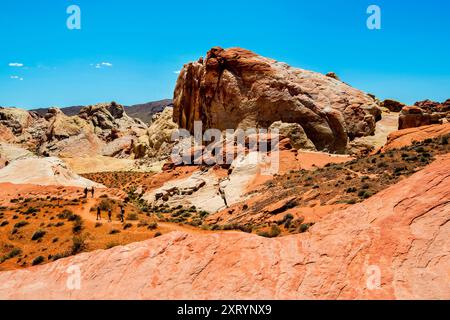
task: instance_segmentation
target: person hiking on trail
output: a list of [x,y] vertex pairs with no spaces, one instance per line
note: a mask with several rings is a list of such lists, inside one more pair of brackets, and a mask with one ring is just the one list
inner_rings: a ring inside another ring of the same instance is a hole
[[124,221],[124,217],[125,211],[123,207],[124,206],[121,206],[120,217],[122,224]]
[[109,208],[108,211],[108,218],[109,222],[112,222],[112,215],[111,208]]
[[94,187],[92,187],[91,190],[92,198],[94,198]]
[[99,220],[100,219],[101,221],[101,211],[100,207],[97,207],[97,220]]
[[88,193],[88,189],[89,188],[85,187],[84,192],[84,197],[87,198]]

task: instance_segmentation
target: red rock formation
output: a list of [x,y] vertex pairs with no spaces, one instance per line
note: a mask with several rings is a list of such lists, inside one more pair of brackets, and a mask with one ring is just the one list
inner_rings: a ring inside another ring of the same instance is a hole
[[411,128],[401,130],[393,132],[388,136],[387,142],[381,151],[385,151],[393,149],[398,149],[412,144],[413,141],[422,141],[429,138],[435,138],[441,136],[450,134],[450,123],[446,123],[441,125],[433,125]]
[[434,113],[432,114],[424,112],[422,109],[416,106],[407,106],[402,109],[399,118],[399,130],[429,125],[432,124],[438,124],[442,123],[441,118],[438,114]]
[[[345,210],[336,212],[312,227],[308,233],[272,239],[236,232],[201,235],[176,232],[154,239],[108,250],[82,254],[52,263],[23,270],[0,273],[0,299],[222,299],[450,299],[449,275],[450,249],[450,155],[446,155],[409,178],[363,202]],[[78,269],[81,277],[80,288],[73,290]]]
[[402,103],[395,100],[389,99],[387,99],[382,102],[382,106],[388,109],[389,111],[394,112],[399,112],[403,109],[402,108],[406,106],[406,105]]
[[340,81],[321,74],[291,67],[284,63],[262,57],[250,51],[241,48],[223,49],[215,46],[208,53],[206,59],[187,64],[181,70],[174,93],[174,110],[173,119],[180,127],[193,131],[194,121],[202,121],[204,129],[215,128],[222,130],[239,128],[243,129],[261,127],[267,128],[274,122],[297,123],[301,125],[309,138],[319,150],[325,149],[341,151],[345,150],[348,138],[370,135],[374,133],[376,119],[379,119],[380,112],[372,98],[360,91],[351,87]]
[[445,100],[447,101],[441,103],[432,101],[430,100],[419,101],[414,104],[415,106],[419,107],[429,113],[438,112],[450,112],[450,99]]

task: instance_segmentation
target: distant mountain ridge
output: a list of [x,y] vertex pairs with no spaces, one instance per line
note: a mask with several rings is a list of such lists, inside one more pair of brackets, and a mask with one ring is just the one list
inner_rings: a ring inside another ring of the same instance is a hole
[[[130,117],[137,118],[147,123],[151,122],[152,116],[157,113],[161,112],[167,107],[173,106],[173,102],[172,99],[164,99],[162,100],[128,106],[125,106],[125,111]],[[61,111],[68,116],[78,115],[80,111],[84,106],[72,106],[70,107],[61,108]],[[30,110],[44,116],[48,112],[48,108],[40,108],[36,109]]]

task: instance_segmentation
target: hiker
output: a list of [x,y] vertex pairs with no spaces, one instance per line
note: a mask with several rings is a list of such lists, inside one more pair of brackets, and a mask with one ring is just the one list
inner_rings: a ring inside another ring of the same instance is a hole
[[120,211],[120,217],[122,224],[124,221],[124,217],[125,211],[123,207],[124,206],[121,206]]
[[109,222],[112,222],[112,215],[111,208],[109,208],[108,211],[108,218]]
[[97,220],[99,220],[100,219],[101,221],[101,211],[100,207],[97,207]]
[[94,198],[94,187],[92,187],[91,190],[92,198]]
[[88,189],[89,188],[85,187],[84,192],[84,198],[87,198],[88,193]]

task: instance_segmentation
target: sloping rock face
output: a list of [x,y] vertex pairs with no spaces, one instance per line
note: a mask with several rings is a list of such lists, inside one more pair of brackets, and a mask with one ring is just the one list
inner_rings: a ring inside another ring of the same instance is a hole
[[193,131],[194,121],[202,121],[204,129],[213,128],[223,130],[227,129],[268,128],[273,122],[280,121],[288,123],[297,123],[302,126],[307,136],[314,144],[318,150],[344,151],[349,139],[373,134],[376,120],[380,119],[380,110],[370,96],[336,79],[317,73],[291,67],[287,64],[263,57],[242,48],[223,49],[216,46],[209,51],[206,58],[185,65],[178,78],[174,94],[174,110],[173,119],[180,127]]
[[[447,155],[409,178],[363,202],[345,210],[336,212],[312,227],[308,233],[280,238],[270,239],[234,232],[199,235],[176,232],[154,239],[108,250],[86,253],[48,264],[23,270],[0,273],[0,299],[320,299],[450,299],[450,288],[448,284],[448,267],[450,263],[450,156]],[[76,279],[77,269],[80,275],[79,290]]]
[[103,187],[103,186],[82,177],[73,172],[63,161],[57,158],[50,157],[48,158],[31,158],[19,159],[12,162],[7,166],[0,170],[0,183],[27,184],[32,184],[45,186],[50,185],[84,187]]
[[387,139],[387,143],[383,146],[382,151],[387,151],[389,150],[402,148],[402,147],[411,145],[415,141],[422,141],[426,139],[432,139],[440,136],[444,136],[450,133],[450,123],[446,123],[441,125],[438,124],[405,129],[393,132],[389,135]]

